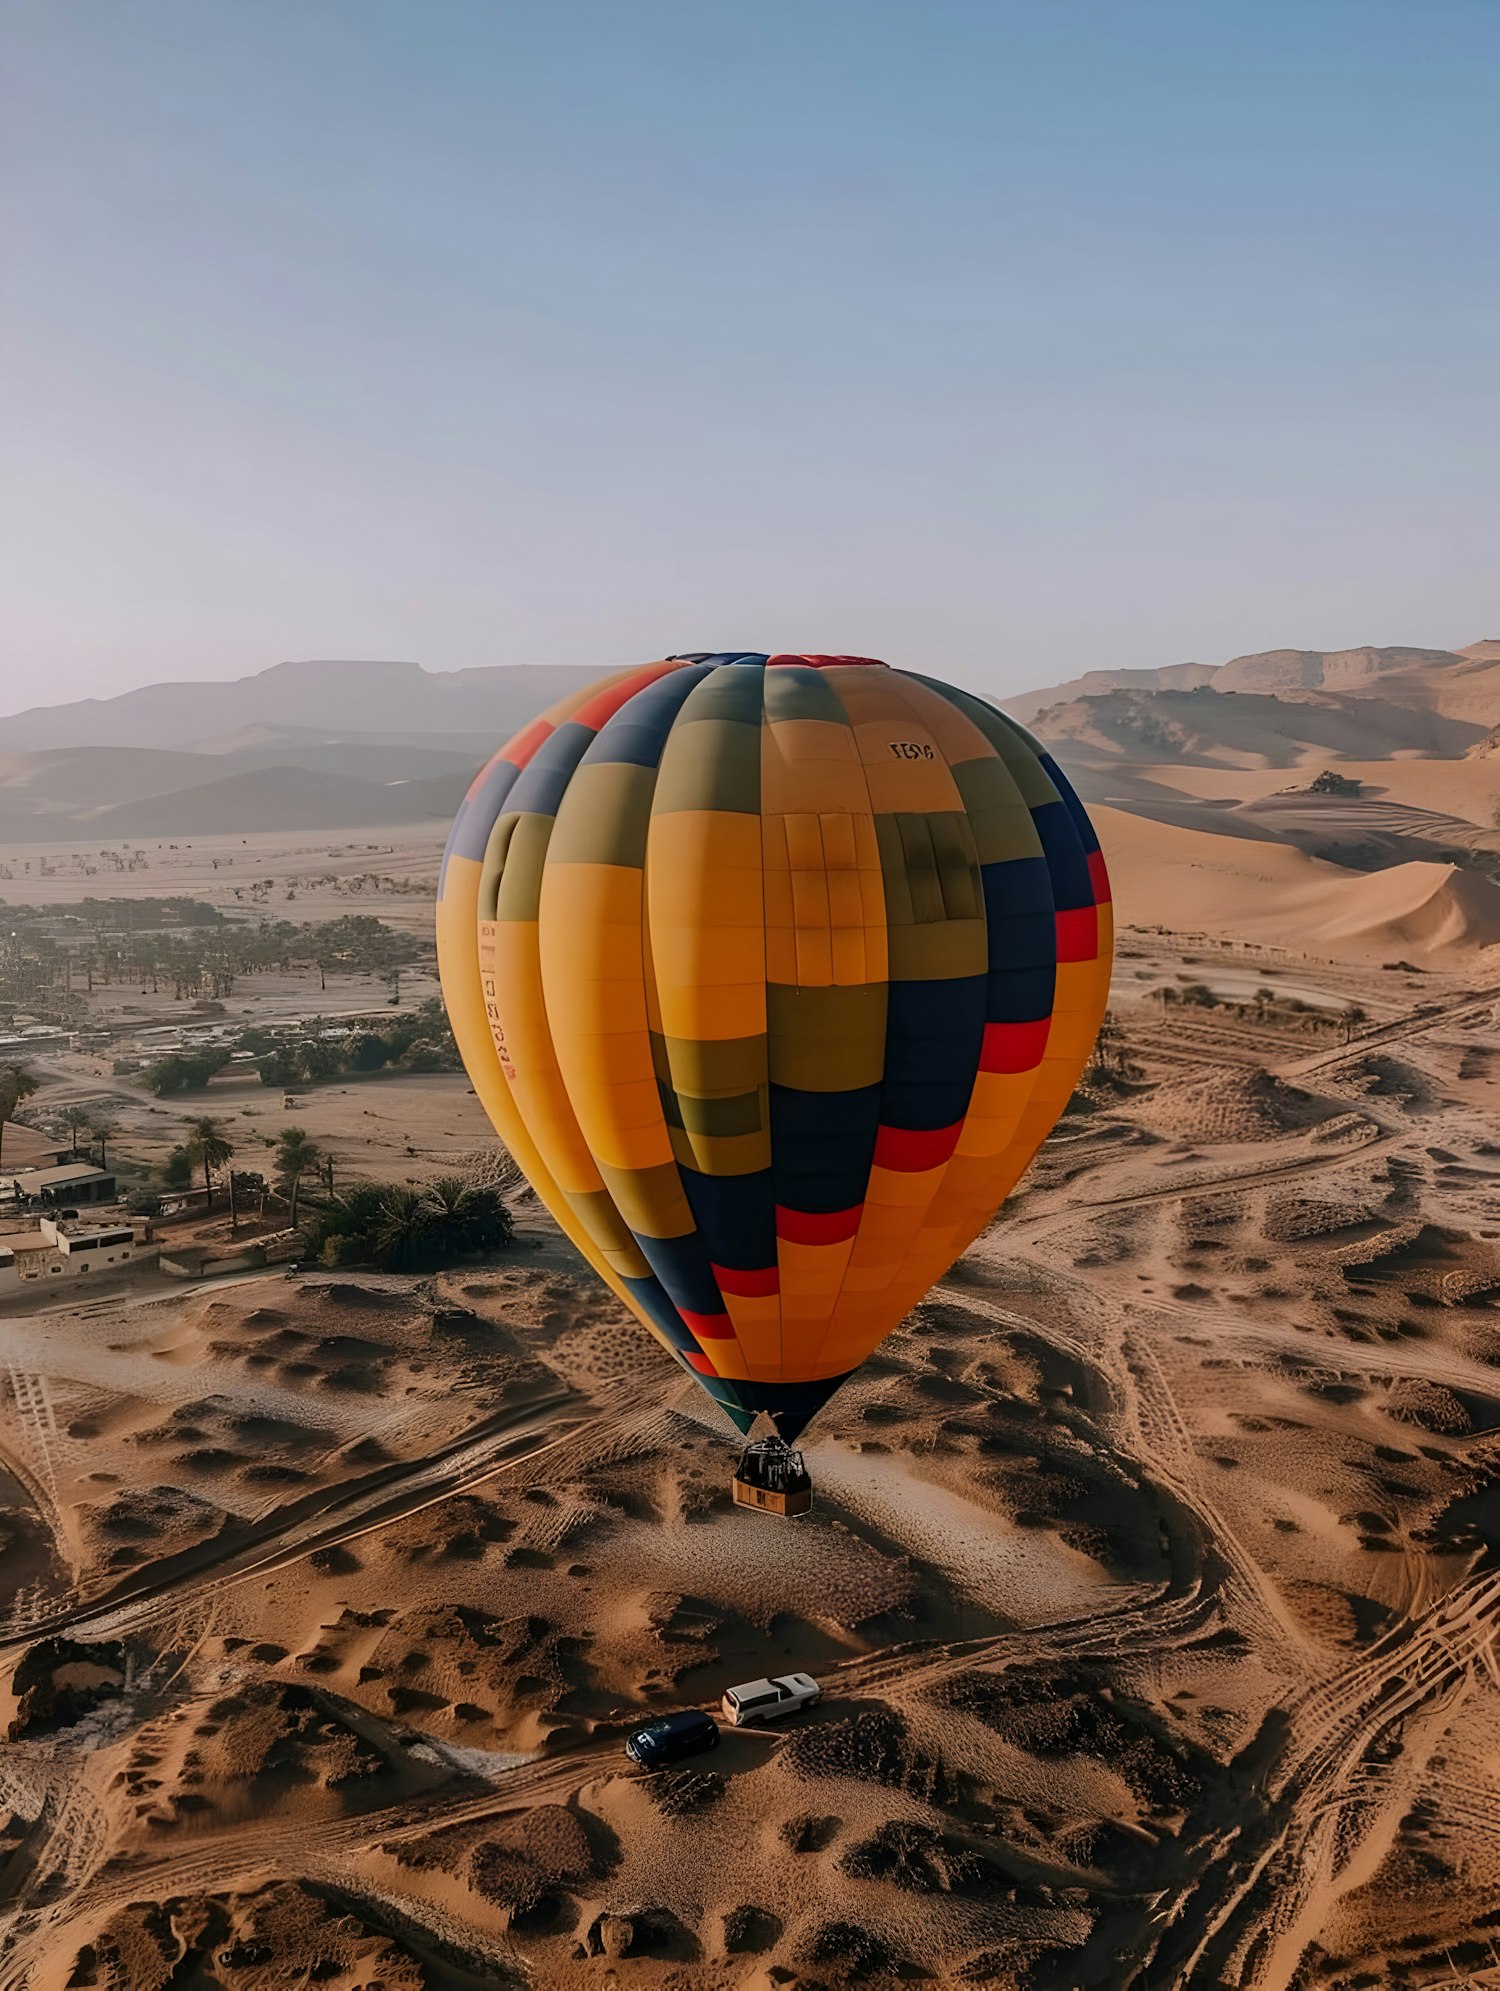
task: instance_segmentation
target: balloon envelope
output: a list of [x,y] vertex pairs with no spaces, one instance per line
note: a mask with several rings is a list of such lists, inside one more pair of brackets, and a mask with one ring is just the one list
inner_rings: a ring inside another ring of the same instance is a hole
[[763,1410],[789,1441],[988,1223],[1070,1098],[1104,1014],[1112,946],[1108,879],[1089,820],[1051,757],[1023,728],[974,695],[870,659],[725,653],[677,657],[614,675],[558,704],[503,748],[473,782],[452,829],[439,886],[438,943],[444,995],[466,1067],[494,1125],[548,1208],[596,1271],[744,1431]]

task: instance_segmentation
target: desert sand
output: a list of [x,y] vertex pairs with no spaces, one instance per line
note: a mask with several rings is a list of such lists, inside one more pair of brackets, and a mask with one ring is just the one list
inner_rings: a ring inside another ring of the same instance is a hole
[[1097,805],[1092,813],[1113,876],[1118,876],[1121,915],[1140,924],[1170,924],[1176,931],[1250,940],[1294,953],[1377,962],[1415,955],[1425,961],[1449,961],[1500,946],[1500,884],[1458,865],[1412,859],[1365,875],[1312,855],[1292,843],[1163,823]]
[[[0,903],[77,903],[86,897],[120,899],[181,895],[234,909],[234,891],[269,881],[273,892],[262,908],[267,916],[307,921],[337,918],[344,914],[375,911],[389,923],[430,929],[437,867],[446,825],[427,822],[394,828],[354,829],[331,838],[300,831],[151,838],[130,843],[100,839],[0,844]],[[134,869],[119,868],[133,858]]]
[[[1076,1102],[1002,1216],[811,1427],[812,1514],[786,1522],[732,1508],[733,1433],[583,1269],[524,1186],[511,1192],[519,1240],[502,1258],[427,1278],[347,1272],[250,1273],[187,1289],[148,1278],[0,1320],[0,1988],[9,1991],[635,1985],[689,1991],[924,1981],[1030,1991],[1321,1991],[1500,1983],[1500,1577],[1493,1450],[1500,1414],[1500,757],[1447,734],[1441,755],[1350,756],[1237,735],[1238,692],[1191,749],[1129,756],[1086,714],[1060,747],[1095,810],[1123,919],[1109,1028]],[[374,873],[381,916],[421,930],[441,832],[169,840],[122,879],[78,846],[0,852],[11,900],[180,891],[231,906],[241,876],[274,879],[269,910],[304,920],[366,909],[349,881]],[[461,1074],[309,1086],[294,1115],[334,1157],[340,1178],[494,1169],[495,1145]],[[108,1095],[123,1152],[158,1160],[209,1097],[251,1167],[286,1119],[277,1094],[227,1074],[204,1096],[152,1101],[91,1053],[48,1056],[41,1106]],[[656,1776],[633,1768],[621,1739],[648,1712],[715,1704],[727,1685],[799,1667],[823,1682],[820,1707]],[[337,1014],[385,999],[380,983],[263,976],[235,991],[232,1015]],[[1407,665],[1374,671],[1351,651],[1299,698],[1398,701]],[[1439,653],[1442,693],[1412,707],[1459,729],[1490,657]],[[1327,764],[1363,786],[1355,796],[1308,793]],[[1310,653],[1284,652],[1264,669],[1315,677]]]
[[[503,1262],[425,1280],[314,1273],[18,1315],[0,1328],[9,1387],[4,1432],[7,1896],[1,1983],[32,1988],[286,1985],[293,1962],[327,1984],[757,1985],[930,1980],[1003,1986],[1438,1984],[1489,1968],[1500,1867],[1493,1789],[1500,1739],[1488,1435],[1500,1422],[1500,976],[1477,957],[1417,974],[1209,947],[1132,929],[1121,946],[1111,1052],[1002,1219],[816,1423],[809,1448],[817,1507],[791,1523],[732,1510],[725,1483],[735,1450],[710,1407],[584,1273],[523,1188],[521,1243]],[[715,1756],[645,1777],[619,1746],[643,1710],[712,1703],[737,1679],[796,1666],[824,1680],[824,1704],[786,1731],[729,1734]],[[1221,1004],[1173,1010],[1160,991],[1202,981]]]

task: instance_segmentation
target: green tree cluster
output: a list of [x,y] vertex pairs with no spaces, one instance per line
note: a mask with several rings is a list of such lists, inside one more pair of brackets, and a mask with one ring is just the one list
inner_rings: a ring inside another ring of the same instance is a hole
[[203,902],[177,898],[130,900],[87,898],[76,904],[15,905],[7,911],[12,940],[0,962],[0,1010],[21,1006],[52,1021],[84,1017],[84,992],[103,985],[135,984],[156,994],[168,989],[176,999],[222,998],[233,993],[238,977],[275,971],[316,973],[323,988],[332,974],[391,975],[433,957],[430,937],[390,927],[370,913],[302,925],[283,920],[233,921]]
[[171,1054],[149,1066],[144,1075],[146,1085],[157,1097],[179,1092],[202,1090],[229,1060],[229,1051],[215,1048],[187,1053]]
[[442,1003],[432,998],[411,1013],[378,1030],[363,1030],[345,1039],[311,1038],[296,1044],[280,1045],[255,1060],[263,1084],[284,1088],[323,1082],[349,1074],[371,1074],[382,1071],[429,1072],[457,1069],[460,1060]]
[[514,1239],[513,1219],[497,1191],[450,1176],[420,1189],[406,1184],[358,1184],[316,1216],[308,1227],[311,1248],[329,1265],[368,1264],[384,1270],[411,1272],[430,1271],[470,1256],[504,1250]]

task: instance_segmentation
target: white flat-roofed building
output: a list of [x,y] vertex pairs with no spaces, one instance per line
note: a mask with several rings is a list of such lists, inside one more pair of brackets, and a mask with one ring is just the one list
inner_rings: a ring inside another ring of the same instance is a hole
[[159,1247],[151,1240],[150,1227],[144,1220],[96,1221],[43,1217],[33,1220],[35,1227],[0,1235],[0,1291],[105,1272],[114,1275],[156,1260]]
[[94,1252],[105,1252],[110,1263],[129,1258],[137,1241],[134,1228],[128,1219],[117,1222],[98,1222],[83,1220],[56,1220],[43,1217],[40,1228],[43,1235],[51,1235],[58,1251],[67,1257],[77,1258]]

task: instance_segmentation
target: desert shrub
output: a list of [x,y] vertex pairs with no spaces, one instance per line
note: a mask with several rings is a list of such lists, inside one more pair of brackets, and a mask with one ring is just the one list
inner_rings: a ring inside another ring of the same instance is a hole
[[1356,797],[1361,794],[1363,784],[1359,780],[1343,776],[1331,769],[1323,769],[1309,784],[1309,793],[1334,795],[1345,797]]
[[1109,1703],[1084,1679],[1043,1672],[996,1674],[973,1671],[948,1677],[932,1692],[935,1702],[973,1715],[1012,1746],[1045,1762],[1084,1755],[1109,1764],[1139,1799],[1157,1809],[1183,1808],[1201,1793],[1197,1759],[1186,1743],[1157,1734],[1143,1715]]
[[833,1964],[855,1979],[879,1975],[884,1982],[905,1973],[906,1960],[870,1928],[858,1924],[834,1920],[822,1923],[807,1940],[799,1954],[812,1964]]
[[649,1793],[656,1807],[665,1817],[676,1818],[706,1809],[719,1801],[725,1795],[726,1787],[723,1777],[713,1771],[682,1769],[661,1773],[649,1781]]
[[794,1776],[807,1780],[842,1776],[880,1784],[930,1802],[941,1802],[952,1793],[944,1766],[913,1745],[903,1717],[885,1708],[863,1711],[846,1720],[820,1724],[793,1734],[782,1747],[781,1760]]
[[988,1864],[979,1853],[918,1822],[888,1820],[869,1838],[854,1844],[838,1863],[842,1871],[856,1878],[887,1880],[908,1893],[942,1893],[982,1883],[992,1875]]
[[823,1850],[832,1842],[841,1828],[842,1820],[834,1815],[804,1813],[793,1816],[784,1821],[778,1831],[782,1841],[793,1853],[804,1854]]
[[730,1955],[760,1952],[770,1947],[781,1933],[782,1925],[780,1918],[769,1911],[753,1904],[738,1904],[723,1913],[724,1949]]

